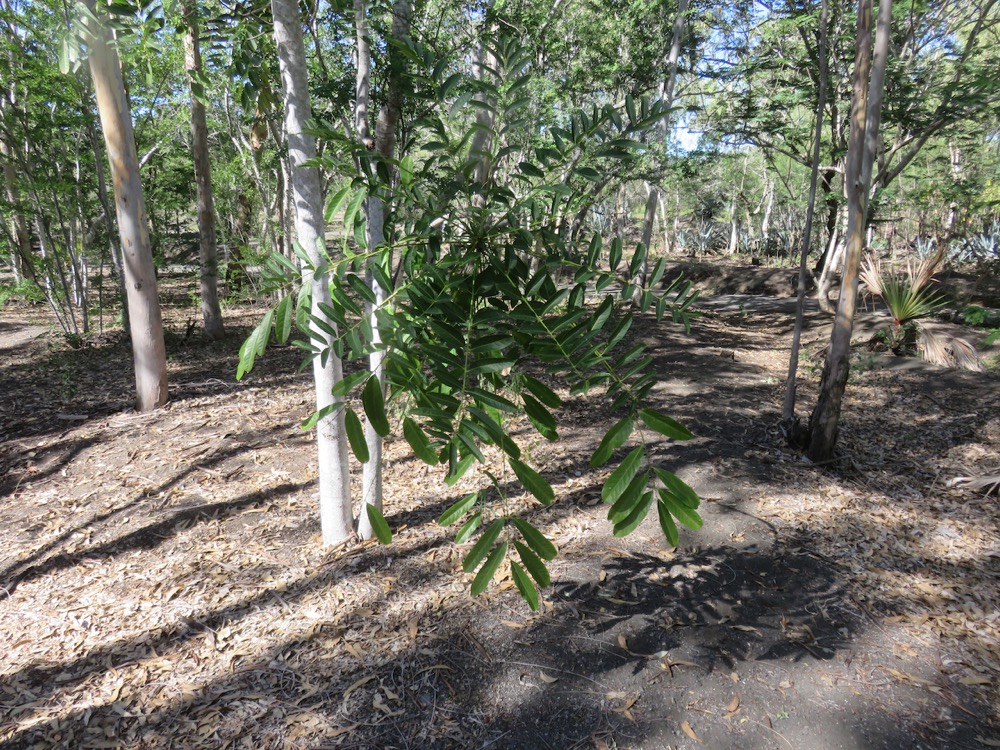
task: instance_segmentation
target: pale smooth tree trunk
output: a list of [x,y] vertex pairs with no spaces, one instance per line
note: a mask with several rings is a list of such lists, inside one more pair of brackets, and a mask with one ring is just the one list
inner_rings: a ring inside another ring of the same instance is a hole
[[843,396],[849,374],[850,348],[859,282],[858,276],[865,235],[869,191],[875,154],[877,147],[891,24],[891,0],[880,0],[874,55],[871,51],[871,0],[862,0],[859,4],[857,52],[846,177],[849,186],[848,219],[845,260],[837,313],[834,323],[818,399],[810,421],[810,435],[809,458],[815,462],[825,462],[832,459],[837,440]]
[[218,296],[218,254],[216,234],[215,216],[208,143],[208,133],[205,108],[197,92],[198,83],[197,78],[202,70],[199,42],[199,32],[196,10],[190,0],[182,2],[182,11],[186,27],[185,42],[185,66],[189,77],[192,143],[191,147],[195,177],[199,234],[200,291],[204,333],[209,340],[218,340],[224,337],[224,324]]
[[[674,21],[671,46],[667,58],[667,77],[660,85],[660,100],[665,112],[658,125],[661,141],[657,144],[657,148],[665,148],[669,135],[671,123],[670,109],[673,105],[674,93],[680,52],[684,37],[687,17],[688,0],[679,0],[677,14]],[[643,228],[643,240],[648,252],[653,230],[653,222],[660,192],[657,186],[648,184],[649,192],[647,199]],[[633,295],[633,304],[637,304],[642,296],[642,291],[649,273],[649,252],[636,278],[632,280],[638,287]]]
[[783,405],[782,422],[787,438],[796,444],[799,440],[795,410],[797,375],[801,337],[804,320],[804,310],[808,272],[808,261],[818,184],[824,116],[826,101],[828,74],[827,45],[829,10],[829,0],[822,0],[821,5],[818,94],[809,190],[805,224],[803,234],[798,281],[795,320],[785,395]]
[[12,153],[10,147],[4,139],[0,137],[0,157],[3,161],[3,167],[6,199],[11,206],[10,215],[10,222],[12,235],[15,243],[12,253],[12,266],[17,282],[23,279],[32,272],[27,268],[31,263],[31,240],[26,219],[20,207],[20,193],[18,188],[16,171],[12,158]]
[[[474,95],[475,100],[491,105],[489,109],[482,107],[476,108],[476,121],[478,126],[470,145],[470,157],[475,159],[474,181],[484,190],[489,179],[492,167],[491,150],[493,137],[494,119],[492,97],[484,91],[479,91]],[[482,30],[479,46],[475,54],[474,69],[477,80],[481,81],[492,80],[497,61],[489,46],[488,42],[492,28],[488,25]],[[491,23],[489,16],[494,4],[494,0],[488,0],[485,11],[487,24]],[[485,206],[485,196],[481,193],[474,197],[474,205]]]
[[[145,206],[131,116],[117,52],[110,44],[107,26],[103,25],[89,28],[90,68],[111,170],[123,261],[137,393],[137,407],[139,411],[148,411],[164,405],[168,397],[166,358],[161,316]],[[87,4],[97,18],[94,2]]]
[[[374,140],[371,139],[368,117],[370,106],[369,82],[370,76],[370,45],[367,37],[366,0],[354,0],[358,53],[355,124],[359,140],[372,148],[379,157],[387,160],[393,158],[396,127],[400,119],[403,99],[402,59],[393,46],[389,44],[389,72],[386,102],[380,109],[376,123]],[[362,498],[358,521],[358,534],[361,539],[368,539],[375,535],[366,509],[369,504],[381,511],[383,506],[383,439],[366,420],[365,437],[370,459],[362,467]],[[369,357],[369,370],[385,389],[384,369],[385,352],[382,348],[376,313],[385,305],[388,293],[375,279],[369,267],[365,279],[375,295],[375,303],[366,303],[366,314],[370,316],[373,350]],[[378,262],[377,250],[385,241],[385,203],[381,193],[375,192],[365,200],[367,250],[373,254],[369,263]],[[412,8],[411,0],[396,0],[393,6],[392,38],[399,42],[408,33]]]
[[[318,269],[323,259],[318,245],[324,237],[323,200],[318,169],[304,163],[316,157],[316,145],[313,137],[304,131],[311,114],[303,33],[298,3],[293,0],[272,0],[272,10],[281,81],[284,93],[286,135],[288,144],[291,188],[295,207],[295,232],[313,267]],[[335,545],[347,540],[352,530],[348,453],[343,409],[338,409],[319,421],[317,429],[320,513],[323,544]],[[334,403],[332,389],[342,378],[342,362],[331,350],[325,360],[317,355],[312,361],[317,411]],[[329,273],[315,274],[304,268],[304,276],[312,291],[311,312],[316,317],[326,317],[319,306],[332,304]],[[331,339],[319,330],[314,344],[323,348],[331,347]]]

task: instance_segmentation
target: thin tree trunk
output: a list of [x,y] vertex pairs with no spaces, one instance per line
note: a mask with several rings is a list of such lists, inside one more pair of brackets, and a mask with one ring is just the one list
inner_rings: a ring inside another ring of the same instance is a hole
[[[148,225],[131,117],[117,53],[110,45],[106,26],[91,28],[89,41],[91,52],[90,65],[114,186],[116,209],[124,259],[124,266],[139,411],[148,411],[163,405],[168,397],[165,346]],[[93,13],[96,5],[90,0],[88,6]]]
[[[285,102],[285,121],[289,155],[291,184],[296,210],[295,227],[298,240],[307,254],[313,268],[319,268],[323,260],[319,245],[324,236],[323,203],[318,168],[304,164],[316,156],[315,140],[303,130],[311,115],[302,22],[296,0],[271,0],[274,30]],[[352,530],[348,453],[343,409],[338,409],[320,420],[317,425],[320,513],[323,544],[334,545],[347,540]],[[330,349],[325,360],[318,355],[312,359],[317,411],[334,404],[332,389],[342,378],[342,362]],[[304,269],[303,274],[311,289],[311,314],[325,319],[321,305],[331,305],[330,273],[314,274],[311,269]],[[325,349],[331,347],[331,338],[320,331],[314,331],[314,344]]]
[[864,241],[869,190],[877,143],[889,43],[892,0],[880,0],[873,64],[871,48],[871,6],[868,0],[860,0],[858,26],[858,46],[852,107],[852,122],[849,140],[847,178],[849,187],[847,248],[837,314],[834,324],[818,400],[811,418],[809,456],[815,462],[830,461],[836,444],[843,396],[849,372],[850,347],[859,281],[858,276]]
[[[478,101],[492,106],[476,108],[476,121],[478,126],[470,145],[470,157],[476,160],[474,179],[480,190],[485,192],[485,187],[490,178],[492,166],[490,153],[493,136],[494,118],[492,97],[485,91],[478,91],[473,97]],[[492,71],[496,69],[496,59],[489,47],[489,39],[492,21],[491,17],[494,0],[487,0],[484,16],[486,24],[482,32],[474,63],[476,79],[481,82],[492,80],[493,75]],[[486,205],[484,192],[480,192],[474,199],[474,204],[478,206]]]
[[[370,57],[366,19],[366,0],[354,0],[358,48],[358,67],[355,124],[359,140],[366,144],[370,143],[380,159],[389,160],[393,158],[396,127],[400,119],[403,100],[402,59],[393,46],[389,45],[389,72],[386,102],[379,111],[373,142],[368,128]],[[375,295],[375,303],[366,303],[366,312],[371,322],[373,352],[369,355],[369,370],[385,389],[384,365],[385,352],[382,348],[377,313],[385,304],[388,293],[376,280],[371,271],[371,264],[382,262],[377,249],[385,243],[385,204],[382,194],[376,190],[365,201],[367,250],[371,254],[365,279]],[[358,522],[358,534],[361,539],[370,539],[374,533],[367,511],[367,504],[381,511],[383,504],[383,438],[366,422],[365,437],[370,459],[362,465],[362,499]],[[396,0],[393,6],[392,39],[399,42],[408,34],[412,8],[410,0]],[[391,257],[385,267],[393,267]]]
[[199,43],[199,31],[195,8],[190,0],[183,0],[182,11],[186,27],[185,42],[185,67],[189,77],[193,167],[195,174],[199,232],[200,288],[201,304],[205,336],[210,340],[218,340],[224,336],[224,324],[218,296],[218,255],[206,116],[205,108],[199,96],[201,85],[198,80],[202,71]]
[[[21,281],[25,276],[25,267],[30,264],[32,255],[31,240],[26,219],[20,205],[20,195],[12,149],[4,137],[0,137],[0,158],[3,162],[4,183],[6,198],[11,207],[10,212],[11,233],[14,239],[14,246],[12,250],[12,266],[16,281]],[[4,98],[0,96],[0,119],[4,114]]]
[[[665,110],[664,115],[658,124],[658,128],[662,141],[661,145],[664,149],[669,136],[671,121],[670,111],[673,103],[680,51],[685,33],[688,5],[688,0],[679,0],[677,14],[674,21],[671,47],[667,59],[667,78],[660,85],[660,101]],[[649,273],[649,246],[652,235],[652,225],[659,196],[659,188],[650,183],[643,226],[643,241],[647,249],[646,258],[633,282],[637,285],[633,297],[633,304],[637,304],[642,296],[642,291]]]
[[800,437],[796,434],[795,408],[797,375],[808,273],[808,260],[817,192],[821,154],[824,109],[826,105],[826,94],[828,74],[827,43],[829,9],[827,0],[822,0],[821,7],[819,59],[819,80],[812,162],[806,217],[801,250],[798,283],[795,320],[783,409],[782,422],[787,437],[796,443]]

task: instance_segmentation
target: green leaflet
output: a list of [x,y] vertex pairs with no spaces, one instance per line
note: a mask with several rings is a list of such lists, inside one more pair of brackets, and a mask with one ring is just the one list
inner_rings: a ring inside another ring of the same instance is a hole
[[646,426],[657,432],[675,440],[687,440],[693,437],[692,433],[685,427],[677,421],[650,408],[646,408],[639,411],[639,417]]
[[378,378],[372,375],[366,383],[362,393],[362,402],[366,416],[376,433],[382,437],[386,437],[390,432],[390,426],[386,416],[384,400],[381,384]]
[[516,562],[511,561],[511,571],[515,584],[522,596],[527,602],[532,611],[537,610],[539,605],[539,598],[537,589],[531,580],[521,567]]
[[556,394],[547,386],[543,383],[532,377],[524,375],[523,380],[525,388],[540,402],[544,405],[550,408],[559,408],[562,404],[560,397]]
[[381,511],[373,505],[366,503],[366,511],[373,530],[379,542],[383,544],[389,544],[392,540],[392,533]]
[[538,555],[531,549],[519,541],[515,541],[514,545],[525,567],[538,584],[539,586],[544,587],[548,586],[550,582],[550,575],[544,563]]
[[480,527],[482,520],[482,511],[476,513],[464,524],[455,537],[455,542],[459,544],[463,543]]
[[493,546],[506,523],[506,519],[495,519],[473,546],[463,562],[463,570],[468,573],[475,569],[485,557],[487,553]]
[[300,424],[300,428],[304,430],[310,429],[339,408],[343,407],[343,402],[335,402],[324,407],[312,414]]
[[631,416],[627,416],[609,429],[589,461],[592,468],[597,468],[607,463],[613,453],[626,442],[633,429],[633,422]]
[[630,514],[616,524],[613,529],[614,536],[619,537],[627,536],[642,522],[647,514],[654,498],[654,493],[650,491],[643,493],[638,504],[633,509]]
[[548,561],[554,559],[557,553],[557,549],[553,543],[536,528],[526,520],[516,517],[512,517],[511,520],[522,536],[530,548],[542,559]]
[[357,459],[360,463],[368,463],[370,456],[366,441],[362,425],[356,413],[351,408],[347,408],[345,412],[345,428],[350,446]]
[[673,473],[655,467],[654,471],[667,490],[682,504],[693,510],[699,507],[700,503],[700,499],[695,491],[682,480]]
[[494,576],[500,564],[506,555],[508,544],[505,540],[494,549],[478,572],[473,581],[471,588],[471,592],[473,596],[477,596],[485,590]]
[[407,417],[403,423],[403,433],[405,438],[413,450],[416,456],[428,465],[433,466],[437,465],[438,461],[438,457],[425,433],[415,421]]
[[443,526],[448,526],[454,523],[474,507],[480,496],[480,492],[476,492],[467,495],[444,511],[438,519],[438,523]]
[[669,491],[660,490],[659,493],[660,500],[674,517],[683,525],[692,530],[696,531],[702,528],[703,522],[700,514],[696,511],[682,503],[673,495]]
[[540,502],[544,505],[550,504],[554,499],[554,492],[550,484],[536,471],[519,460],[510,457],[509,462],[521,484]]
[[532,423],[541,434],[550,441],[555,441],[559,438],[556,428],[556,423],[554,418],[548,410],[538,401],[532,397],[526,394],[522,394],[522,399],[526,413]]
[[644,448],[641,444],[635,448],[621,463],[618,468],[614,471],[605,483],[602,489],[602,500],[606,503],[614,503],[622,494],[634,478],[645,454]]
[[648,482],[648,475],[645,471],[634,476],[618,498],[608,511],[608,519],[617,524],[630,514],[641,497]]
[[348,393],[357,385],[366,380],[369,376],[368,370],[362,370],[346,376],[333,386],[332,393],[333,397],[343,397]]
[[286,295],[280,301],[275,310],[275,331],[277,340],[282,343],[287,342],[290,335],[294,316],[294,310],[292,304],[292,296]]
[[677,527],[670,513],[668,508],[661,499],[657,503],[657,507],[659,522],[664,535],[668,542],[672,547],[677,547],[679,540],[679,535]]
[[239,353],[239,363],[236,376],[238,381],[252,369],[256,357],[263,354],[269,340],[274,311],[269,310],[241,346]]
[[612,273],[616,271],[622,257],[622,244],[621,239],[616,237],[613,241],[609,256],[609,268]]

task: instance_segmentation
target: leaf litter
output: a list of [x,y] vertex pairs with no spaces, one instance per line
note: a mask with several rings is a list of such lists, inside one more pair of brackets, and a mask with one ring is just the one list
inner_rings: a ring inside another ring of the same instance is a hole
[[[635,326],[656,348],[658,366],[707,395],[681,399],[664,396],[663,408],[693,429],[711,466],[695,485],[711,508],[739,499],[746,525],[717,516],[676,550],[665,550],[653,527],[623,541],[611,538],[593,494],[603,475],[584,466],[596,433],[594,408],[581,399],[569,402],[564,443],[530,445],[566,511],[536,518],[563,551],[539,613],[530,614],[507,578],[475,600],[460,569],[464,549],[430,521],[474,485],[447,488],[411,457],[399,435],[387,443],[388,517],[398,536],[392,547],[352,543],[335,550],[321,550],[313,497],[316,471],[312,437],[296,427],[309,414],[310,386],[291,350],[272,349],[243,384],[234,381],[236,338],[212,345],[173,342],[171,405],[151,416],[127,411],[131,384],[123,345],[110,340],[74,353],[43,337],[11,350],[2,368],[0,607],[0,741],[5,747],[76,748],[520,747],[544,722],[549,744],[566,747],[655,747],[660,742],[749,747],[797,732],[795,704],[860,695],[886,725],[863,725],[870,738],[899,730],[937,747],[998,746],[1000,706],[1000,554],[996,499],[952,478],[995,475],[1000,455],[1000,390],[989,376],[856,367],[845,407],[842,463],[831,471],[809,467],[784,445],[775,426],[785,345],[779,319],[750,315],[707,315],[690,335]],[[794,570],[827,572],[832,580],[803,605],[761,559],[765,551]],[[35,374],[54,364],[68,368],[69,379],[40,381]],[[814,399],[816,379],[805,374],[800,403]],[[763,523],[773,531],[770,551],[753,535]]]

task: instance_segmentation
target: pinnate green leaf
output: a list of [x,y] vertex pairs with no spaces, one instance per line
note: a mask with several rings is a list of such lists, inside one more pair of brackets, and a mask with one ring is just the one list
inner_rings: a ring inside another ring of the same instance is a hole
[[481,494],[476,492],[467,495],[455,503],[442,513],[437,522],[443,526],[448,526],[453,524],[474,507]]
[[649,428],[674,440],[687,440],[693,437],[692,433],[683,425],[675,420],[651,408],[645,408],[639,411],[639,416],[643,423]]
[[514,545],[525,567],[538,584],[543,587],[548,586],[550,582],[550,576],[546,566],[539,556],[531,549],[519,541],[515,541]]
[[660,500],[674,517],[683,525],[692,530],[696,531],[702,528],[703,521],[699,513],[678,500],[673,494],[667,491],[661,490],[659,492]]
[[350,446],[356,457],[359,462],[364,463],[369,461],[370,456],[361,421],[353,409],[347,408],[345,412],[345,428]]
[[385,518],[380,510],[371,504],[366,504],[366,509],[367,515],[377,539],[383,544],[389,544],[392,540],[392,533]]
[[505,525],[506,520],[501,518],[494,520],[473,546],[470,550],[463,562],[463,570],[468,573],[473,571],[485,557],[496,541]]
[[539,601],[538,592],[534,584],[518,563],[511,561],[511,571],[515,584],[522,596],[527,602],[532,611],[538,610]]
[[554,544],[529,522],[523,519],[514,516],[511,520],[522,536],[530,548],[542,559],[548,561],[554,559],[557,554],[557,549]]
[[654,494],[652,491],[643,492],[639,501],[627,516],[614,525],[613,532],[614,536],[619,537],[624,537],[631,533],[644,519],[648,512],[653,500]]
[[496,573],[507,552],[508,544],[505,540],[494,549],[478,572],[473,581],[471,588],[471,592],[473,596],[477,596],[485,590]]
[[606,503],[614,503],[622,494],[634,478],[645,454],[644,447],[640,445],[633,449],[606,481],[602,489],[602,500]]
[[633,429],[633,421],[631,416],[626,416],[609,429],[589,461],[592,468],[597,468],[605,464],[611,457],[613,453],[627,441]]
[[668,508],[661,499],[657,503],[657,508],[660,525],[664,535],[671,547],[676,547],[679,542],[679,535],[677,527],[670,513]]
[[536,471],[519,460],[510,457],[509,462],[521,484],[540,502],[544,505],[550,504],[554,499],[554,492],[550,484]]
[[413,420],[409,418],[405,418],[403,424],[403,433],[405,438],[413,450],[415,455],[425,463],[431,466],[437,465],[438,461],[438,457],[427,436],[418,424]]
[[384,400],[381,384],[377,376],[372,375],[366,383],[362,393],[362,403],[369,422],[378,435],[385,437],[390,433],[390,426],[386,416]]
[[241,346],[239,353],[239,362],[236,376],[240,381],[244,375],[252,369],[256,357],[263,354],[269,340],[274,311],[269,310]]

